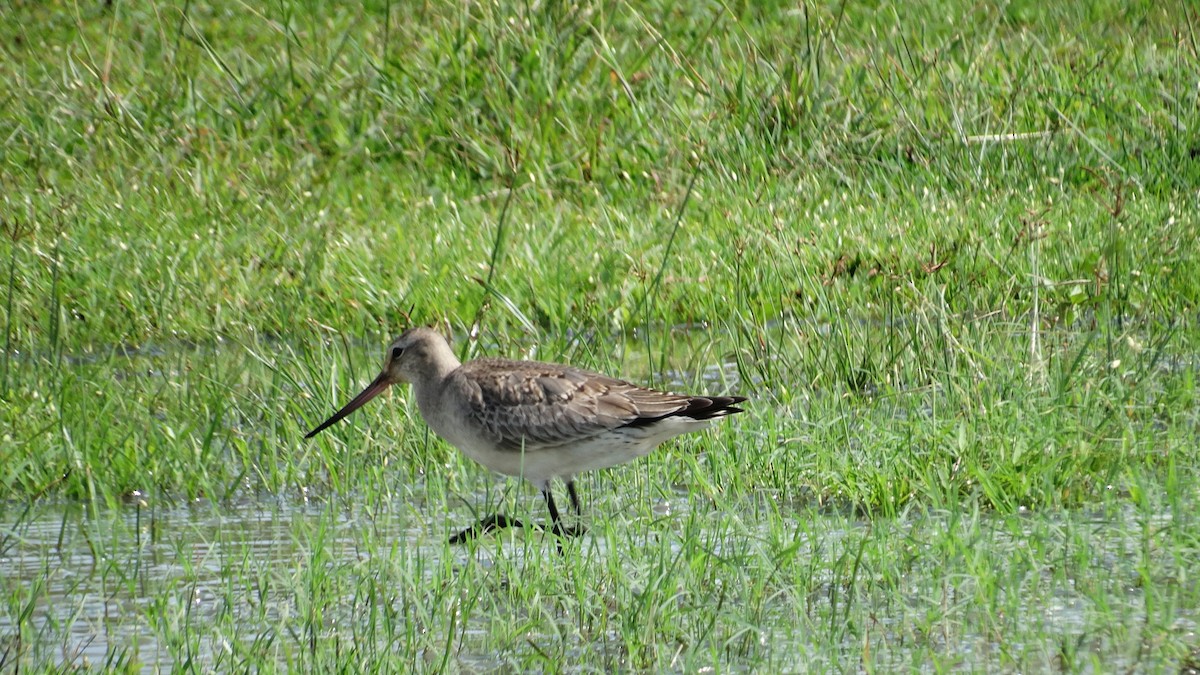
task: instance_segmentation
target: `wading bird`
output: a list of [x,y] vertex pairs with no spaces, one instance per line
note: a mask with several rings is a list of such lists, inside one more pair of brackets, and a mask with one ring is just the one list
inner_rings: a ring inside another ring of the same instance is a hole
[[[461,364],[442,335],[430,328],[418,327],[406,331],[389,346],[382,372],[356,397],[305,436],[310,439],[400,381],[412,384],[420,414],[431,429],[470,458],[496,472],[527,479],[542,491],[551,517],[552,532],[563,537],[582,533],[582,528],[564,526],[551,492],[551,480],[564,479],[570,500],[577,517],[581,510],[573,478],[579,472],[611,467],[647,454],[661,443],[677,435],[706,428],[714,420],[743,411],[735,405],[747,399],[736,396],[691,396],[662,392],[565,365],[484,357]],[[520,521],[495,513],[449,539],[456,544],[500,528],[521,525]]]

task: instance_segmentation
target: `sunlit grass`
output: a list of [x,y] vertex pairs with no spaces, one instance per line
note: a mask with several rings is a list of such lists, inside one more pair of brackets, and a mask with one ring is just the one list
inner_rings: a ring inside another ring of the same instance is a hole
[[[861,5],[395,4],[19,3],[0,12],[0,327],[0,670],[85,666],[123,670],[670,670],[1176,670],[1197,664],[1196,403],[1200,99],[1195,13],[1187,4],[1085,3]],[[411,322],[438,322],[463,352],[564,361],[672,389],[749,395],[748,412],[628,466],[580,477],[588,534],[562,554],[532,527],[455,548],[445,538],[492,508],[532,522],[547,517],[534,489],[487,474],[427,431],[403,388],[310,442],[301,436],[374,376],[388,339]]]

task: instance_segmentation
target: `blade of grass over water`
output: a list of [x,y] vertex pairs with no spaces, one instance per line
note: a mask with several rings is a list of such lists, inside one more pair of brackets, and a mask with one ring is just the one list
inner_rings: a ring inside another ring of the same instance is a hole
[[[790,3],[224,3],[13,2],[0,9],[0,271],[4,355],[0,369],[0,672],[63,670],[346,671],[1175,671],[1200,668],[1197,365],[1200,348],[1200,64],[1196,11],[1188,2]],[[626,465],[577,477],[587,535],[562,546],[537,529],[545,508],[537,491],[479,468],[425,427],[410,390],[399,386],[310,442],[302,436],[374,377],[387,343],[408,325],[436,322],[462,354],[560,361],[674,391],[749,396],[744,414]],[[529,525],[453,548],[446,537],[495,510]]]

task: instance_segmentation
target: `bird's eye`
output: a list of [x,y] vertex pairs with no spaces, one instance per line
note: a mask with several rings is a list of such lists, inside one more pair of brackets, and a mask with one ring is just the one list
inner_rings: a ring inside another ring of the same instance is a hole
[[391,360],[393,361],[398,360],[401,356],[403,352],[403,347],[393,347],[391,353]]

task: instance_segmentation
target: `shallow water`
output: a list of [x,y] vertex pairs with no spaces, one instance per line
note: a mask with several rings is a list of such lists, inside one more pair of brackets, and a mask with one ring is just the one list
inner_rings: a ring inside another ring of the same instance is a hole
[[[561,560],[541,535],[509,538],[473,549],[446,547],[444,538],[480,516],[473,508],[497,501],[491,489],[457,499],[418,486],[376,485],[365,502],[352,495],[321,495],[321,499],[250,497],[184,504],[132,495],[122,507],[86,508],[74,502],[0,503],[0,673],[15,667],[111,666],[136,669],[321,669],[320,649],[339,654],[343,640],[365,654],[357,663],[412,654],[412,666],[480,671],[531,669],[548,643],[559,647],[553,658],[580,657],[592,671],[670,663],[684,672],[710,652],[724,670],[856,669],[866,662],[884,669],[1020,669],[1070,666],[1078,651],[1100,666],[1154,670],[1178,660],[1197,639],[1199,527],[1160,503],[1138,511],[1127,492],[1100,507],[1007,515],[958,513],[908,511],[895,518],[860,519],[849,511],[815,507],[813,494],[714,497],[688,487],[675,492],[644,484],[626,494],[605,495],[613,475],[603,472],[586,477],[585,509],[595,531]],[[758,390],[759,376],[741,372],[731,337],[674,327],[647,346],[634,334],[619,357],[625,376],[675,389]],[[173,348],[117,351],[117,373],[171,379]],[[882,399],[872,412],[890,421],[931,414],[937,383],[924,385],[926,395]],[[664,636],[667,653],[696,648],[697,660],[636,660],[628,654],[646,637]],[[519,517],[543,519],[545,507],[527,485],[515,491]],[[826,392],[802,386],[794,404],[841,390],[825,381]],[[1157,368],[1195,370],[1193,361],[1163,358]],[[714,647],[701,641],[709,613],[716,613]],[[627,486],[647,464],[619,469]],[[761,608],[713,607],[727,598]],[[739,437],[770,435],[768,428],[748,428]],[[226,347],[201,347],[217,362]],[[529,573],[535,598],[519,592]],[[476,468],[479,483],[502,485]],[[659,602],[666,617],[641,611]],[[373,375],[371,364],[356,363],[355,371]],[[770,330],[792,333],[796,327],[778,324]],[[828,325],[806,327],[823,336]],[[354,343],[366,355],[375,347]],[[583,345],[581,363],[594,347]]]
[[[228,668],[245,662],[245,653],[264,648],[253,663],[288,667],[317,637],[279,627],[315,624],[321,640],[363,630],[363,613],[378,611],[380,602],[405,616],[403,592],[362,592],[364,584],[384,586],[397,568],[407,571],[420,602],[435,604],[436,590],[468,568],[517,570],[543,563],[528,556],[547,556],[553,548],[540,540],[479,547],[472,558],[465,547],[446,549],[443,537],[453,521],[464,522],[470,510],[458,508],[447,521],[423,515],[424,506],[404,501],[386,502],[369,509],[342,502],[287,502],[271,499],[219,505],[206,502],[159,508],[134,501],[124,507],[94,511],[72,504],[5,505],[0,511],[0,584],[7,602],[0,614],[0,661],[45,666],[132,666],[147,672],[189,666]],[[1129,509],[986,516],[967,527],[952,515],[932,513],[869,523],[835,512],[780,512],[782,528],[760,533],[753,530],[763,513],[743,513],[751,530],[732,536],[713,520],[710,555],[731,561],[780,532],[792,532],[796,558],[816,565],[804,589],[781,586],[779,594],[799,593],[820,604],[845,589],[847,578],[837,562],[864,545],[857,584],[868,589],[857,600],[873,622],[875,658],[901,664],[920,661],[931,640],[947,659],[973,668],[1012,665],[1012,650],[1045,649],[1044,641],[1104,639],[1096,622],[1113,613],[1126,628],[1147,622],[1148,597],[1137,584],[1142,568],[1161,579],[1187,579],[1186,563],[1165,546],[1161,558],[1147,559],[1145,537],[1155,537],[1172,527],[1168,514],[1149,519]],[[827,638],[796,627],[796,604],[780,601],[762,611],[756,650],[779,650],[767,662],[786,667],[830,666]],[[622,551],[611,551],[601,536],[568,553],[607,566],[612,555],[624,561],[662,536],[675,537],[674,525],[691,515],[719,519],[679,496],[656,502],[653,522],[635,523],[650,539],[622,541]],[[489,611],[453,606],[464,614],[461,635],[468,647],[456,650],[452,663],[467,671],[490,671],[506,664],[486,646],[508,581],[486,592],[500,597]],[[1017,636],[989,633],[986,624],[997,608],[971,606],[974,590],[992,573],[1013,578],[997,585],[999,593],[1027,594],[1027,599],[997,600],[1037,629]],[[964,624],[944,637],[920,636],[920,621],[944,602],[959,603],[955,621]],[[971,537],[998,559],[991,563],[970,560],[971,545],[953,549],[968,559],[951,562],[939,550],[946,538]],[[1172,630],[1195,635],[1198,617],[1195,606],[1174,609]],[[593,635],[580,648],[621,650],[621,636],[613,628]],[[332,603],[315,608],[305,603],[315,584],[337,586]],[[372,634],[379,650],[392,650],[406,623]],[[1083,555],[1081,578],[1056,572],[1070,555]],[[886,571],[893,555],[918,560],[906,575]],[[847,635],[839,648],[852,656],[862,650],[862,637]],[[1096,588],[1108,588],[1101,596],[1111,606],[1098,609]],[[420,658],[437,661],[443,655],[435,648]],[[683,542],[672,539],[668,550],[682,552]],[[1133,654],[1123,666],[1137,666]],[[536,499],[523,503],[536,510]]]
[[[8,592],[33,597],[32,605],[18,609],[31,612],[28,627],[39,633],[37,643],[54,646],[55,654],[38,655],[56,664],[103,665],[112,653],[129,648],[146,668],[178,662],[177,646],[161,642],[155,619],[182,609],[187,616],[210,617],[221,611],[239,612],[243,608],[222,606],[227,574],[241,559],[252,558],[270,569],[287,569],[303,562],[309,552],[294,532],[330,515],[326,510],[309,504],[265,504],[214,505],[203,503],[158,509],[136,504],[124,508],[93,511],[76,504],[38,504],[24,511],[11,507],[4,510],[0,550],[0,568]],[[354,526],[353,517],[337,513],[331,522],[335,535],[322,540],[333,558],[355,555],[353,538],[337,535]],[[12,636],[18,634],[12,611],[0,615],[0,635]],[[201,642],[200,662],[206,661],[211,644]]]
[[[466,547],[445,548],[445,537],[477,518],[470,504],[460,504],[436,524],[420,513],[425,505],[412,499],[365,506],[351,502],[267,499],[220,504],[199,500],[187,505],[152,506],[135,496],[124,507],[95,510],[73,503],[0,504],[0,588],[10,601],[0,615],[0,672],[24,649],[23,660],[43,665],[92,667],[132,662],[147,672],[187,664],[205,666],[223,662],[217,652],[231,647],[219,636],[221,617],[230,617],[249,634],[274,632],[278,623],[296,622],[297,596],[305,593],[305,579],[360,578],[379,566],[428,565],[416,581],[434,584],[440,573],[466,565],[493,568],[498,551],[483,545],[471,556]],[[506,564],[519,564],[524,557],[548,552],[540,533],[530,531],[534,548],[518,540],[498,549]],[[354,621],[352,604],[322,607],[324,629],[336,632],[338,624]],[[455,655],[460,668],[489,670],[500,664],[468,649]],[[543,516],[536,495],[520,501],[536,519]],[[486,620],[464,627],[464,634],[484,637]],[[652,510],[661,514],[683,510],[660,501]],[[285,648],[273,663],[287,666]],[[495,499],[495,494],[479,493],[479,503]],[[591,550],[602,553],[606,544],[597,540]]]

